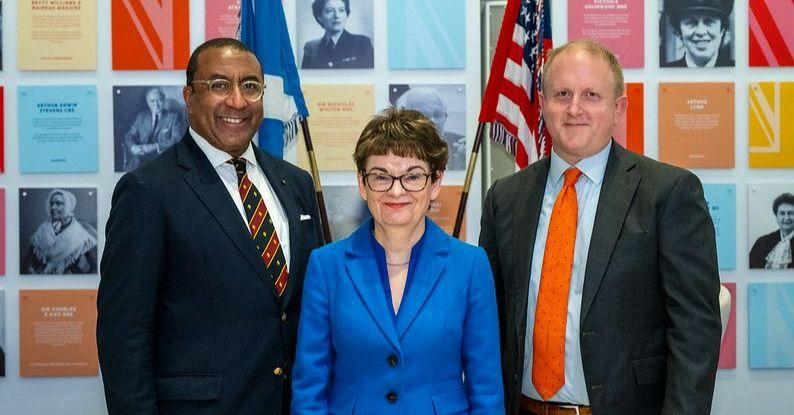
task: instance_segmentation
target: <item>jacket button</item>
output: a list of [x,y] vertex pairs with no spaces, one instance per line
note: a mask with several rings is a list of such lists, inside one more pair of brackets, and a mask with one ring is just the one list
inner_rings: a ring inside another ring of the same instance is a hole
[[287,322],[287,317],[286,313],[282,313],[281,317],[281,321],[285,323]]
[[388,365],[391,367],[396,367],[399,361],[398,357],[396,355],[392,354],[393,355],[389,355],[387,359]]
[[398,397],[398,395],[393,391],[389,391],[386,395],[386,400],[390,403],[394,403],[397,401]]
[[281,367],[277,367],[273,370],[273,374],[277,376],[281,376],[283,373],[283,369]]

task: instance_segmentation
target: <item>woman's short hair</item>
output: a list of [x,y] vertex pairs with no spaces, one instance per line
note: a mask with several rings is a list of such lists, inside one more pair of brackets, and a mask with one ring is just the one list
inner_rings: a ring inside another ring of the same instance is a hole
[[783,204],[788,204],[794,206],[794,194],[786,192],[780,195],[774,199],[773,204],[773,215],[777,215],[778,208]]
[[[326,4],[330,0],[314,0],[312,4],[312,9],[313,15],[316,21],[322,26],[322,24],[319,19],[319,17],[323,10]],[[350,0],[342,0],[344,4],[347,15],[351,14],[350,13]]]
[[444,171],[448,157],[448,144],[442,139],[434,122],[418,111],[404,108],[398,109],[391,107],[373,117],[363,130],[357,142],[353,156],[357,169],[361,172],[365,172],[367,159],[371,156],[387,155],[389,153],[402,157],[413,157],[427,162],[433,182],[437,177],[437,173]]

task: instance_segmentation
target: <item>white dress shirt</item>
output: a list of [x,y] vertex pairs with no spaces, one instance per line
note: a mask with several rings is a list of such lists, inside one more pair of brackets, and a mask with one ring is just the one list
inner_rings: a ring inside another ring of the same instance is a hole
[[[246,160],[246,170],[250,180],[259,191],[272,220],[289,270],[290,259],[289,242],[289,226],[283,207],[274,192],[270,184],[264,175],[256,160],[253,147],[250,143],[241,157]],[[248,220],[245,213],[242,200],[239,193],[238,181],[235,168],[232,164],[228,163],[233,157],[227,153],[213,146],[190,126],[189,130],[191,135],[216,171],[236,206],[244,223],[248,224]],[[246,229],[250,230],[246,224]]]
[[[568,302],[565,342],[565,361],[564,366],[565,384],[549,401],[583,405],[589,405],[582,363],[579,340],[581,303],[587,257],[602,183],[611,146],[611,141],[603,150],[578,162],[576,166],[582,173],[575,186],[577,194],[578,210],[578,219]],[[550,164],[536,235],[531,265],[526,330],[524,367],[522,383],[522,394],[537,400],[543,400],[532,383],[532,365],[535,312],[540,284],[541,272],[550,218],[556,198],[564,183],[563,174],[571,166],[556,154],[552,148]]]

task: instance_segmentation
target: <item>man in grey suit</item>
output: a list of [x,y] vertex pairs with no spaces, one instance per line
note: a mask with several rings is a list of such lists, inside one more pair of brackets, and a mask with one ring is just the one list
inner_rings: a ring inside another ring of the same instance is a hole
[[165,104],[165,94],[158,86],[148,89],[145,96],[148,110],[138,113],[124,138],[125,150],[125,171],[133,170],[145,162],[152,159],[180,140],[185,132],[186,126],[182,114],[174,111],[167,110]]
[[700,181],[693,173],[628,152],[611,138],[611,132],[627,106],[622,71],[614,54],[593,41],[574,41],[550,52],[545,67],[540,104],[554,148],[551,155],[515,174],[493,183],[483,207],[480,242],[488,254],[496,281],[500,315],[507,414],[710,414],[720,342],[719,285],[714,228],[707,209]]

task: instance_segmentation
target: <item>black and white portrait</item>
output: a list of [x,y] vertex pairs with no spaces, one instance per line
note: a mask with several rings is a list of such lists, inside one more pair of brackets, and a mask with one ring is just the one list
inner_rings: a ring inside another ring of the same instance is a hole
[[734,0],[662,0],[663,8],[660,19],[660,67],[735,67],[734,38]]
[[448,170],[465,170],[467,161],[466,130],[466,108],[465,85],[461,84],[410,84],[392,84],[389,88],[389,98],[391,105],[397,108],[407,108],[417,110],[421,112],[435,123],[441,136],[448,144],[449,157],[446,168]]
[[749,269],[789,269],[794,268],[792,257],[794,250],[794,185],[754,185],[749,188],[748,214],[749,218],[749,226],[748,233],[751,246],[749,254]]
[[334,185],[330,186],[323,186],[323,191],[329,223],[332,240],[337,241],[347,237],[361,225],[365,220],[371,217],[368,207],[361,197],[357,186],[345,185]]
[[372,0],[297,0],[298,24],[298,42],[302,47],[299,53],[302,69],[368,69],[374,67],[373,32],[373,19]]
[[182,86],[115,86],[114,91],[114,108],[115,171],[120,172],[131,171],[155,157],[180,140],[187,129],[187,116],[182,94]]
[[19,194],[20,230],[20,274],[54,275],[73,274],[97,274],[97,205],[96,188],[20,188]]

